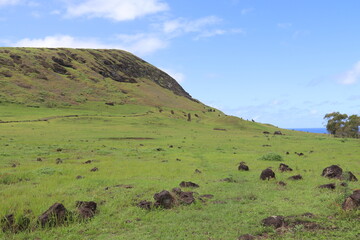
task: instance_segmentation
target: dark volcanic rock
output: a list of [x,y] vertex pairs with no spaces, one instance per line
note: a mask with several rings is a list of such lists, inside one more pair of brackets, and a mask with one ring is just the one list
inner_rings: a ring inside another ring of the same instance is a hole
[[89,171],[94,172],[98,171],[100,170],[96,167],[93,168]]
[[262,220],[262,224],[265,226],[271,226],[275,228],[279,228],[285,226],[285,220],[283,216],[272,216],[267,218],[266,218]]
[[318,186],[318,188],[323,188],[324,190],[324,188],[328,189],[332,189],[332,190],[336,188],[336,187],[335,183],[329,183],[331,184],[326,184]]
[[152,206],[152,202],[144,200],[140,202],[136,205],[139,207],[143,209],[150,210]]
[[55,203],[46,211],[40,216],[39,216],[38,220],[42,227],[49,226],[55,226],[63,223],[66,221],[68,212],[67,211],[63,204],[59,203]]
[[304,178],[300,175],[295,175],[290,177],[287,179],[294,180],[301,180]]
[[272,169],[268,168],[264,170],[263,170],[260,176],[261,181],[262,180],[267,180],[265,179],[270,180],[271,178],[275,178],[275,174]]
[[292,171],[294,170],[287,165],[282,163],[280,163],[279,168],[280,171],[283,172]]
[[327,177],[330,178],[341,178],[343,170],[339,166],[335,165],[331,165],[333,166],[330,166],[324,169],[321,176]]
[[345,199],[342,205],[342,208],[345,210],[354,210],[360,208],[360,190],[355,190],[350,196]]
[[193,192],[182,192],[178,195],[180,196],[178,196],[182,203],[187,204],[191,204],[195,202],[195,199],[193,195]]
[[158,207],[162,207],[166,209],[172,208],[173,207],[175,203],[175,199],[168,191],[164,190],[162,192],[158,193],[157,192],[154,196],[155,201],[154,206]]
[[249,167],[244,163],[246,162],[240,162],[240,165],[238,166],[238,170],[249,171]]
[[288,184],[284,183],[286,182],[280,181],[276,183],[281,186],[286,186]]
[[274,135],[283,135],[281,131],[276,131],[275,130]]
[[77,212],[80,217],[80,218],[85,219],[92,218],[95,214],[97,208],[97,204],[95,202],[91,201],[78,201],[76,202]]
[[188,187],[197,188],[200,186],[198,184],[191,182],[187,182],[183,181],[178,185],[181,187]]

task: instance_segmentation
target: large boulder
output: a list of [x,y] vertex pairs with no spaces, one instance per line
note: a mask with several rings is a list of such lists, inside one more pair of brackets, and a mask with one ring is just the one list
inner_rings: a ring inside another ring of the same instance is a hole
[[350,181],[358,181],[358,180],[354,174],[350,171],[347,171],[343,173],[341,178],[343,179],[341,180]]
[[350,196],[345,199],[342,205],[342,208],[345,210],[354,210],[360,208],[360,190],[355,190]]
[[55,226],[61,224],[67,220],[68,211],[67,210],[62,203],[55,203],[47,210],[40,216],[39,216],[38,220],[42,227],[49,226]]
[[337,165],[332,165],[328,167],[324,168],[321,176],[327,177],[330,178],[341,178],[342,176],[343,171],[342,168],[341,168]]
[[273,216],[266,218],[262,220],[262,224],[265,226],[270,226],[276,228],[276,229],[281,227],[285,226],[285,220],[283,216]]
[[268,168],[264,170],[263,170],[260,176],[261,181],[262,180],[267,180],[265,179],[270,180],[271,178],[275,178],[275,174],[272,169]]
[[162,207],[166,209],[172,208],[173,207],[175,203],[175,199],[171,194],[169,191],[163,190],[162,192],[158,193],[157,192],[154,196],[155,201],[154,206],[157,207]]

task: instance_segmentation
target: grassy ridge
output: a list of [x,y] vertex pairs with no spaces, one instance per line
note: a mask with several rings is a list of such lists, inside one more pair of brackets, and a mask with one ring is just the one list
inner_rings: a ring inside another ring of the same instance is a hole
[[[106,106],[92,102],[82,105],[63,108],[27,108],[21,105],[7,104],[0,105],[0,121],[37,119],[54,116],[80,115],[72,118],[56,118],[43,122],[0,123],[0,199],[0,217],[14,212],[19,218],[25,212],[35,227],[37,217],[55,202],[61,202],[70,210],[74,210],[76,200],[95,200],[99,205],[99,213],[88,223],[74,223],[67,226],[35,230],[16,234],[0,233],[0,238],[7,239],[219,239],[236,239],[240,235],[248,233],[256,235],[265,232],[277,239],[356,239],[360,233],[359,212],[344,213],[340,206],[345,196],[360,186],[358,182],[350,182],[347,188],[339,186],[340,180],[330,180],[320,176],[322,169],[333,164],[338,164],[345,170],[351,170],[356,176],[360,177],[360,142],[355,139],[334,139],[327,135],[305,133],[283,130],[284,136],[264,135],[263,131],[276,131],[275,127],[245,121],[216,112],[190,111],[163,107],[161,113],[157,107],[133,105]],[[184,180],[196,182],[201,187],[195,190],[199,194],[213,194],[215,198],[203,203],[199,200],[193,205],[176,207],[170,210],[158,210],[146,211],[135,206],[140,200],[152,200],[153,194],[165,189],[170,190]],[[314,220],[324,228],[306,231],[300,226],[280,235],[272,229],[261,227],[260,220],[271,215],[300,215],[308,211],[316,215]],[[291,173],[280,173],[277,169],[279,162],[264,161],[258,159],[271,151],[284,157],[284,162],[295,170]],[[260,172],[270,166],[275,170],[277,180],[259,181]],[[318,185],[336,181],[337,189],[333,191],[316,189]],[[237,165],[240,161],[245,161],[250,167],[250,172],[238,172]],[[291,181],[286,178],[299,173],[305,178],[300,181]],[[132,190],[114,186],[120,184],[133,185]],[[289,185],[282,187],[277,185],[275,181],[284,181]],[[188,122],[185,114],[192,113],[192,121]],[[99,167],[99,172],[89,172],[92,167]],[[62,165],[54,163],[57,158],[63,159]],[[219,181],[228,177],[235,182]],[[293,152],[303,152],[305,156],[300,157]],[[83,164],[88,160],[93,160],[92,164]],[[201,170],[202,174],[196,174],[195,169]],[[86,177],[82,179],[75,179],[79,175]]]

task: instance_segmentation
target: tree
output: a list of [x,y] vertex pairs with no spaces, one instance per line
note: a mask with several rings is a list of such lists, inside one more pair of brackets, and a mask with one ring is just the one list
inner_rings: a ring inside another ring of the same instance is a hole
[[323,117],[328,121],[326,127],[326,128],[330,134],[332,134],[337,137],[347,137],[358,138],[359,136],[360,117],[356,115],[353,115],[349,116],[346,114],[342,114],[339,112],[334,112],[332,113],[327,114]]

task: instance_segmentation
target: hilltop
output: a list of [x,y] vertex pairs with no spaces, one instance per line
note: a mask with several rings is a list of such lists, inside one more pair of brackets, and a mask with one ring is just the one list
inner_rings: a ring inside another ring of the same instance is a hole
[[119,50],[68,49],[58,48],[0,48],[0,101],[33,105],[42,105],[50,107],[75,105],[92,101],[110,102],[116,104],[134,104],[152,106],[166,106],[194,110],[204,107],[189,95],[174,79],[164,72],[136,56],[125,51]]

